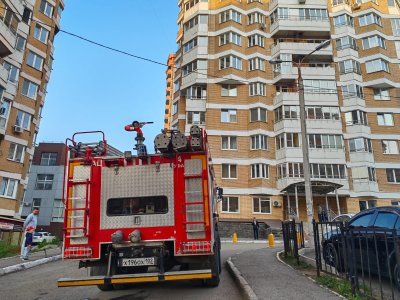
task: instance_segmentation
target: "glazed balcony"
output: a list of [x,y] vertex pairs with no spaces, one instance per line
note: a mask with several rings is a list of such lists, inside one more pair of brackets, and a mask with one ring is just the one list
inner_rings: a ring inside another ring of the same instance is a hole
[[[276,39],[275,43],[271,47],[271,56],[274,56],[282,51],[284,53],[306,55],[314,50],[319,45],[326,40],[314,39],[289,39],[283,38],[285,39]],[[330,45],[325,48],[318,51],[318,55],[332,55],[332,45]]]

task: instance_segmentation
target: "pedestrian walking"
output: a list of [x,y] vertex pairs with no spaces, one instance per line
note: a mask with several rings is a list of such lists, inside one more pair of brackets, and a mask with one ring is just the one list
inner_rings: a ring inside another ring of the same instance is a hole
[[254,240],[258,240],[258,234],[259,226],[258,222],[254,216],[252,223],[253,229]]
[[[27,231],[25,230],[29,227],[33,227],[33,231],[32,236],[37,226],[37,217],[39,213],[39,208],[34,208],[31,214],[28,215],[23,225],[23,231]],[[25,241],[26,239],[24,234],[24,238],[21,245],[21,257],[23,257],[23,255],[25,247]]]
[[29,226],[26,230],[25,236],[25,240],[23,253],[22,258],[24,260],[28,260],[29,258],[29,253],[32,247],[33,241],[33,236],[34,228],[33,226]]

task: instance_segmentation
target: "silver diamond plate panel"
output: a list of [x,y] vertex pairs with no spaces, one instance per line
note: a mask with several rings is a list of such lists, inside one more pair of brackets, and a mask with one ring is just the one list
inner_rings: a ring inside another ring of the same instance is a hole
[[201,175],[202,173],[202,160],[200,159],[191,159],[189,160],[185,160],[184,165],[185,170],[185,174],[186,176],[193,175]]
[[[102,174],[101,201],[101,208],[100,229],[132,228],[170,226],[174,226],[174,191],[173,168],[168,164],[161,164],[158,172],[155,165],[147,165],[124,167],[120,168],[117,175],[113,168],[102,168]],[[168,200],[168,213],[164,214],[158,214],[150,215],[141,214],[125,216],[107,216],[106,212],[108,199],[115,198],[150,196],[156,196],[154,195],[167,196]],[[136,226],[134,218],[140,216],[140,224]]]
[[187,203],[194,202],[202,202],[203,200],[203,195],[202,184],[203,182],[201,178],[191,178],[185,180],[185,199]]

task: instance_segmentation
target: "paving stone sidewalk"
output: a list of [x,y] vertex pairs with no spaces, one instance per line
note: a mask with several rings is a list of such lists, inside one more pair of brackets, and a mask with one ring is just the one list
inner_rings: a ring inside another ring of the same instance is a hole
[[25,261],[21,259],[19,255],[11,257],[5,258],[0,259],[0,269],[1,269],[15,265],[18,265],[24,263],[30,262],[41,259],[46,258],[46,254],[47,252],[47,257],[51,257],[53,256],[60,255],[61,253],[61,249],[62,248],[58,247],[57,248],[47,249],[45,254],[45,251],[41,250],[37,252],[31,252],[29,256],[29,260]]

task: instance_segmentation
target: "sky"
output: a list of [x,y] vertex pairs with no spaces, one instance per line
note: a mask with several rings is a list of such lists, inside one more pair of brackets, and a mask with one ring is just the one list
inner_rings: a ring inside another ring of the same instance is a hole
[[[54,61],[41,121],[37,142],[63,142],[75,132],[82,131],[101,130],[105,132],[108,143],[122,151],[132,150],[134,143],[135,133],[124,131],[124,126],[135,120],[142,121],[151,121],[155,123],[146,125],[143,130],[149,152],[153,152],[153,140],[163,127],[166,85],[166,67],[106,50],[60,32],[55,37]],[[178,8],[176,0],[153,0],[149,1],[131,0],[65,0],[65,7],[61,20],[61,29],[127,52],[163,63],[167,62],[168,54],[176,51],[176,41]],[[101,138],[95,134],[92,140],[97,141]]]

